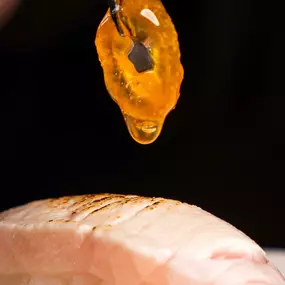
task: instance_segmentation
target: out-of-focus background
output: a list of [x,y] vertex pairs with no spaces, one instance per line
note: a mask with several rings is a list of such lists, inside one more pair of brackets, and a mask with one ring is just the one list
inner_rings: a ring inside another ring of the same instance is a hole
[[[32,200],[65,195],[104,192],[117,192],[174,198],[195,204],[235,225],[264,247],[285,247],[284,216],[284,130],[285,114],[283,56],[284,48],[281,10],[275,5],[247,0],[186,1],[180,0],[163,2],[178,31],[185,74],[177,107],[167,118],[162,134],[154,144],[147,146],[138,145],[130,138],[118,107],[109,96],[104,85],[103,75],[94,44],[96,30],[107,9],[107,0],[18,0],[0,0],[0,65],[1,69],[0,86],[1,137],[0,160],[2,168],[0,176],[0,211]],[[7,12],[18,5],[13,14]]]
[[278,248],[272,249],[269,248],[265,250],[267,254],[268,259],[276,266],[281,273],[285,276],[285,250],[283,249]]

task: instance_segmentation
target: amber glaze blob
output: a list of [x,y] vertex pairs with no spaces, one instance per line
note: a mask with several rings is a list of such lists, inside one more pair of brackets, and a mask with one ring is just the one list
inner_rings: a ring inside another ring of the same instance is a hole
[[[97,31],[95,42],[99,59],[103,70],[106,87],[113,100],[117,103],[121,110],[128,128],[130,134],[135,141],[141,144],[149,144],[155,141],[160,134],[166,117],[171,110],[174,109],[180,95],[180,88],[184,75],[184,70],[180,60],[180,52],[177,32],[171,19],[160,0],[121,0],[118,15],[119,23],[123,30],[124,36],[120,35],[113,21],[109,9],[101,22]],[[148,50],[154,64],[153,69],[145,72],[139,73],[132,62],[130,61],[128,56],[133,47],[133,41],[137,41],[143,44]]]

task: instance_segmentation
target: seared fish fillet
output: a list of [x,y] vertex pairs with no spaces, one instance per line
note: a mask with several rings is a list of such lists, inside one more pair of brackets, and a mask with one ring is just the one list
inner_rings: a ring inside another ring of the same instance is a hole
[[268,261],[264,252],[256,243],[236,228],[196,206],[169,199],[143,197],[132,195],[100,194],[96,195],[75,196],[37,201],[0,213],[0,285],[154,285],[243,285],[247,284],[264,285],[284,285],[285,281],[280,272]]

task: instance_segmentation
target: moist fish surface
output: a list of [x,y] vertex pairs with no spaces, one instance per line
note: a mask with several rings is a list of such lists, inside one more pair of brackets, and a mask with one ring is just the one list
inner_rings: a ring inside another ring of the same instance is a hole
[[228,223],[195,206],[169,199],[144,197],[134,195],[98,194],[94,195],[73,196],[36,201],[0,213],[0,285],[138,285],[226,285],[265,284],[284,285],[285,281],[280,272],[268,261],[264,251],[252,240],[243,233]]

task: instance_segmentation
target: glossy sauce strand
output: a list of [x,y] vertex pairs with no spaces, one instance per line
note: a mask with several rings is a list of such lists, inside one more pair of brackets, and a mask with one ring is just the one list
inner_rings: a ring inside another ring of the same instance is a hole
[[[120,36],[113,21],[109,9],[107,12],[98,29],[95,42],[98,54],[103,70],[106,87],[113,100],[117,103],[121,110],[130,133],[134,140],[142,144],[149,144],[156,140],[161,132],[165,119],[169,112],[175,107],[180,94],[180,88],[184,75],[184,71],[180,59],[180,53],[177,33],[171,19],[162,4],[159,0],[148,0],[144,1],[124,0],[118,14],[120,25],[124,31],[124,36]],[[153,63],[152,69],[143,72],[139,72],[131,61],[129,57],[135,41],[144,45],[148,51]]]

